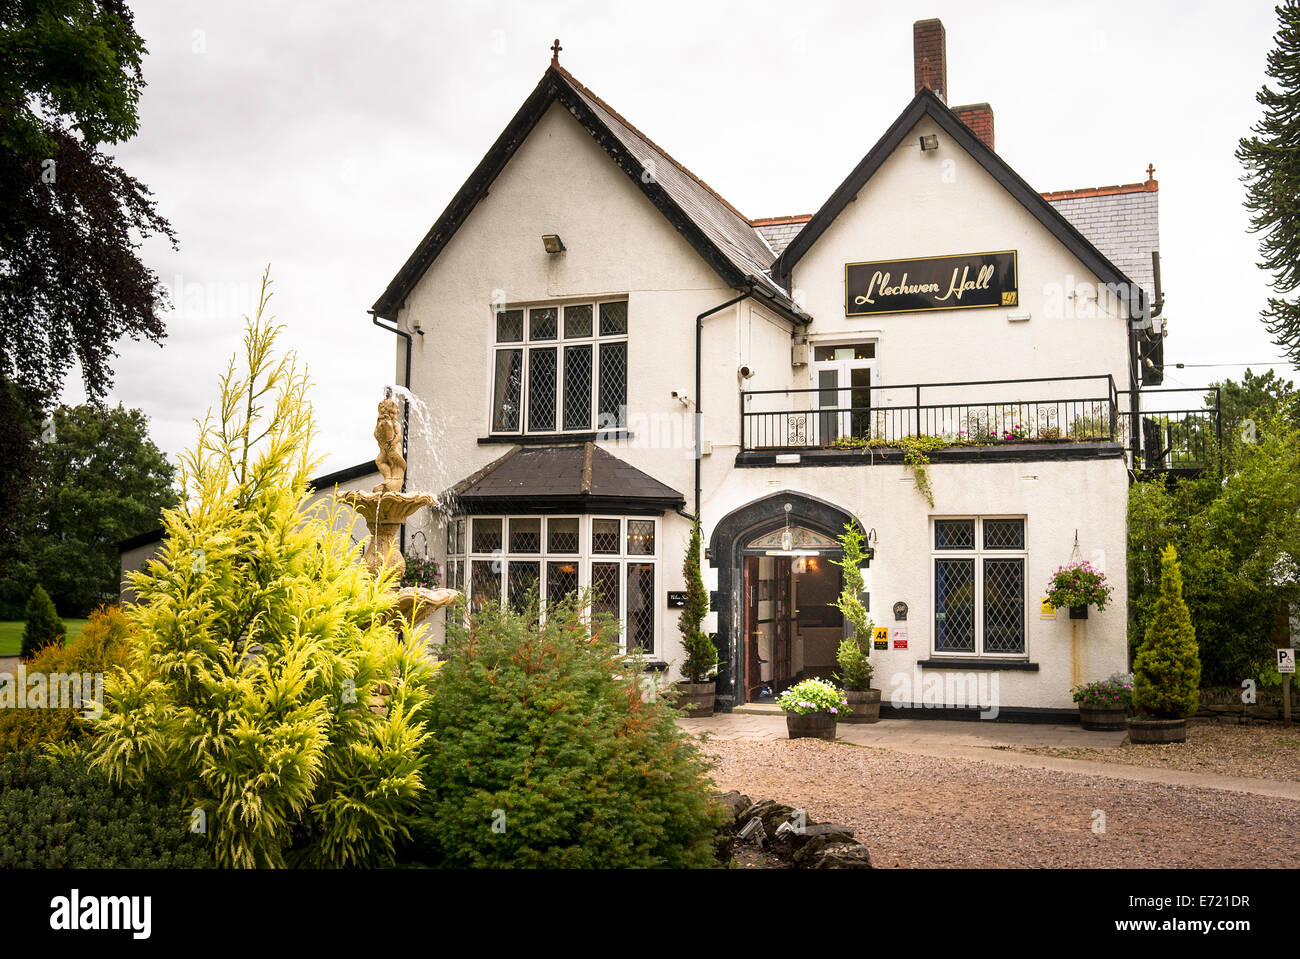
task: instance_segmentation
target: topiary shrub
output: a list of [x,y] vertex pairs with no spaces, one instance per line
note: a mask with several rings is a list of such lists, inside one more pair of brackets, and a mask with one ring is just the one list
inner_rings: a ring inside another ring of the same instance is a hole
[[853,629],[853,634],[844,638],[837,649],[836,659],[841,671],[838,677],[848,690],[863,691],[870,689],[874,668],[868,657],[874,624],[860,596],[865,590],[865,581],[860,569],[867,557],[861,525],[855,520],[845,525],[843,533],[838,537],[842,552],[841,560],[830,560],[843,570],[842,592],[831,605],[839,610]]
[[60,641],[65,634],[65,627],[58,615],[54,605],[44,588],[38,584],[33,590],[27,603],[25,613],[26,624],[22,635],[20,655],[24,659],[28,659],[45,646]]
[[209,853],[204,837],[189,832],[190,816],[181,802],[158,789],[115,790],[104,777],[91,769],[86,757],[79,750],[68,750],[56,758],[29,747],[7,754],[0,762],[0,868],[168,868],[201,868],[209,865]]
[[679,619],[678,628],[682,635],[682,647],[685,654],[682,670],[686,682],[695,684],[708,682],[715,677],[718,664],[718,653],[713,637],[703,631],[703,623],[708,611],[708,594],[704,586],[701,569],[701,536],[698,517],[694,523],[683,565],[683,575],[686,586],[686,602]]
[[1188,608],[1183,599],[1181,572],[1174,547],[1169,544],[1162,553],[1160,594],[1151,623],[1133,664],[1133,705],[1138,716],[1174,719],[1193,715],[1199,704],[1199,687],[1201,670],[1195,633]]
[[[54,674],[104,675],[118,667],[126,667],[131,663],[130,642],[132,629],[129,619],[118,606],[94,610],[79,637],[66,646],[57,643],[44,646],[26,665],[27,676],[40,672],[48,678]],[[85,709],[67,708],[0,708],[0,755],[29,745],[77,742],[89,734],[90,727],[83,715]],[[94,690],[82,687],[82,695],[88,706]],[[0,702],[9,705],[8,697],[0,692]],[[19,694],[15,686],[12,702],[16,706]]]
[[490,604],[473,615],[469,626],[448,624],[447,659],[436,675],[430,702],[425,779],[430,791],[407,860],[451,867],[573,867],[578,868],[701,867],[715,864],[714,842],[723,814],[712,804],[705,760],[688,737],[675,726],[676,712],[662,699],[642,697],[645,674],[610,641],[611,624],[584,622],[585,598],[549,606],[543,622],[534,609],[518,612]]

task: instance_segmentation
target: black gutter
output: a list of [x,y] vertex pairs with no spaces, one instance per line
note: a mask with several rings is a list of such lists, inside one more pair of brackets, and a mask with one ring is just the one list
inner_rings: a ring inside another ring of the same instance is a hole
[[754,295],[753,283],[751,280],[745,292],[696,316],[695,347],[695,378],[693,399],[695,407],[694,452],[695,456],[694,479],[694,521],[698,522],[700,516],[702,443],[701,429],[702,425],[701,389],[702,385],[702,341],[703,321],[710,316],[737,304]]
[[[392,327],[380,322],[381,316],[373,309],[368,311],[372,317],[373,324],[381,329],[395,334],[405,340],[405,363],[403,387],[409,391],[411,384],[411,367],[413,343],[411,334],[401,330],[394,318]],[[406,458],[408,454],[409,414],[409,403],[403,401],[403,457]],[[405,524],[400,524],[399,529],[399,549],[405,556]],[[402,492],[406,492],[406,480],[404,475]]]

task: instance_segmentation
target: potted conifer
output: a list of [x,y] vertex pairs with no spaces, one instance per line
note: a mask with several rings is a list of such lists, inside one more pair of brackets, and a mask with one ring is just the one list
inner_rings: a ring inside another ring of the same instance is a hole
[[704,632],[702,626],[708,610],[708,596],[704,587],[700,563],[701,539],[698,516],[694,523],[683,567],[683,576],[686,587],[686,600],[678,623],[685,659],[682,666],[683,680],[676,684],[680,695],[679,704],[690,718],[703,718],[712,716],[715,708],[716,676],[718,661],[717,649],[712,637]]
[[846,622],[853,627],[853,632],[841,641],[836,657],[841,672],[835,677],[843,684],[849,710],[840,720],[851,723],[873,723],[879,720],[881,692],[870,687],[874,669],[869,660],[869,643],[874,625],[861,599],[865,586],[860,565],[866,560],[862,531],[856,523],[849,523],[839,538],[843,558],[831,561],[844,570],[842,593],[832,605],[841,611]]
[[1195,633],[1188,608],[1183,598],[1181,572],[1174,547],[1170,545],[1162,552],[1160,594],[1151,623],[1134,661],[1133,706],[1136,715],[1128,721],[1131,742],[1137,744],[1179,743],[1186,740],[1186,717],[1194,713],[1198,706],[1201,669]]

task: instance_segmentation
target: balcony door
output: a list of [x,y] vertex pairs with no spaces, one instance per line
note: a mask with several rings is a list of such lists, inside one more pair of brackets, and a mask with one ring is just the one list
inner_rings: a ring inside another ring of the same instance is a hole
[[874,341],[854,343],[814,345],[811,373],[815,390],[817,445],[830,445],[843,436],[869,438],[870,422],[871,390],[876,362]]

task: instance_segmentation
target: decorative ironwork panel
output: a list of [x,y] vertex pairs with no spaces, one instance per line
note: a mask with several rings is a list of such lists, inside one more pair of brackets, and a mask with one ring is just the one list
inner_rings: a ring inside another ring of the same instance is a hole
[[986,519],[983,524],[984,530],[984,549],[1024,550],[1025,546],[1025,540],[1024,519]]
[[627,309],[628,305],[626,301],[610,302],[600,304],[600,332],[601,336],[626,334],[628,330],[627,323]]
[[538,598],[540,575],[540,563],[536,561],[527,561],[511,560],[508,567],[507,588],[507,600],[510,606],[517,610],[524,610],[529,602]]
[[496,316],[497,341],[502,343],[511,342],[521,342],[523,338],[523,309],[499,311]]
[[787,436],[785,445],[792,446],[808,446],[808,416],[803,413],[792,413],[787,415]]
[[621,551],[621,521],[617,519],[592,519],[592,554],[619,555]]
[[591,430],[592,382],[592,347],[588,345],[564,347],[564,395],[563,428],[567,430]]
[[974,520],[935,520],[935,549],[970,550],[975,550],[975,525]]
[[627,343],[606,343],[600,346],[599,369],[599,399],[598,410],[599,428],[604,429],[615,426],[626,426],[627,362]]
[[523,373],[523,350],[497,350],[494,386],[493,431],[513,432],[520,429],[521,392]]
[[554,430],[556,426],[557,385],[557,357],[555,348],[529,349],[528,394],[528,427],[530,431],[545,431]]
[[511,518],[509,522],[509,552],[514,553],[539,553],[541,549],[541,518]]
[[654,652],[655,606],[654,564],[628,563],[627,568],[627,611],[625,622],[628,650],[639,649],[646,653]]
[[627,519],[627,555],[655,555],[655,525],[653,520],[647,520]]
[[985,559],[984,564],[984,651],[990,653],[1021,653],[1025,651],[1024,559]]
[[531,341],[556,339],[558,331],[558,310],[552,306],[545,308],[529,309],[529,337]]
[[571,553],[576,554],[579,550],[579,520],[575,518],[549,518],[547,522],[547,553]]
[[593,322],[592,306],[588,304],[565,306],[564,311],[564,338],[581,338],[591,336]]
[[976,648],[975,637],[975,562],[973,558],[935,559],[935,650],[949,652],[974,652]]

